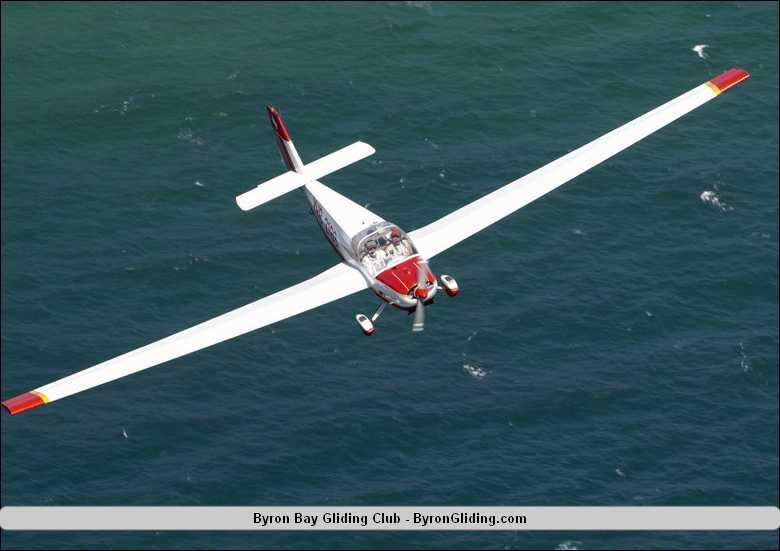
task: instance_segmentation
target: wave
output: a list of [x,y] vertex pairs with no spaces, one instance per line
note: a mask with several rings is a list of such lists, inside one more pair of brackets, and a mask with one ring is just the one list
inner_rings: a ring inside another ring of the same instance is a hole
[[711,204],[723,212],[731,211],[735,209],[723,201],[719,197],[716,191],[709,190],[705,190],[700,194],[700,198],[703,202]]
[[464,362],[463,367],[464,371],[476,379],[480,379],[486,376],[489,372],[483,369],[478,366],[469,364]]

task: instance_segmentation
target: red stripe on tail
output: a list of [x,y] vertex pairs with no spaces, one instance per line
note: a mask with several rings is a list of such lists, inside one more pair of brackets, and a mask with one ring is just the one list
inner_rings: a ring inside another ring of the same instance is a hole
[[289,134],[286,129],[279,113],[277,109],[271,105],[267,105],[267,110],[271,124],[274,130],[276,142],[284,163],[289,170],[296,170],[295,164],[287,147],[292,144]]
[[286,129],[279,113],[277,109],[271,105],[267,105],[267,110],[273,127],[279,137],[283,140],[288,142],[291,141],[289,134]]

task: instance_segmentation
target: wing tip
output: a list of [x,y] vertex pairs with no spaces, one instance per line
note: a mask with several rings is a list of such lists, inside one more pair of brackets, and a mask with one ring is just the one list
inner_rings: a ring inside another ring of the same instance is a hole
[[246,211],[251,210],[251,208],[246,201],[246,200],[243,195],[236,196],[235,199],[237,205],[242,211]]
[[750,74],[742,68],[736,66],[727,70],[708,81],[707,84],[716,94],[722,93],[750,77]]
[[34,391],[30,391],[2,402],[2,406],[12,415],[14,415],[45,404],[49,401],[44,393]]
[[360,140],[354,143],[359,144],[360,147],[366,151],[367,155],[368,156],[372,155],[377,152],[376,151],[376,150],[372,145]]

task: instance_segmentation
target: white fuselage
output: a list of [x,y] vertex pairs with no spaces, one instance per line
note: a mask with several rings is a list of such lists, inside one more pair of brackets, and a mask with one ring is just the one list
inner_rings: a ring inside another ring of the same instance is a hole
[[[305,184],[304,189],[313,214],[325,236],[344,262],[359,270],[371,288],[382,300],[404,309],[413,309],[417,303],[417,299],[410,295],[401,282],[394,288],[380,280],[375,273],[360,261],[354,248],[353,238],[372,227],[386,222],[383,218],[361,206],[318,181],[313,181]],[[411,259],[424,260],[415,250],[410,241],[412,255],[389,261],[386,267],[389,271],[395,266]],[[426,302],[433,298],[436,292],[436,284],[430,287]]]

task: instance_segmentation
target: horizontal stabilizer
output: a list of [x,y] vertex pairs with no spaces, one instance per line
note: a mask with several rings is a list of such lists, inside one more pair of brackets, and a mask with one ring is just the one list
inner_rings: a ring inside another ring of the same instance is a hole
[[375,153],[375,149],[370,145],[359,141],[305,165],[303,171],[310,181],[318,179],[365,158]]
[[320,178],[365,158],[376,152],[372,146],[363,142],[356,142],[339,150],[314,161],[304,166],[301,172],[290,171],[260,184],[255,188],[236,197],[237,204],[243,210],[249,210]]
[[236,197],[236,201],[239,207],[245,211],[250,210],[258,206],[304,185],[308,180],[303,174],[292,171],[287,172],[260,184],[255,188]]

